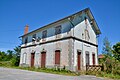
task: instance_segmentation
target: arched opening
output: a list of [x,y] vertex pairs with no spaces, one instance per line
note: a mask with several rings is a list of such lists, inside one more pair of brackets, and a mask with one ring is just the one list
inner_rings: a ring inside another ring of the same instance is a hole
[[55,65],[60,65],[60,50],[56,50],[55,53]]
[[34,67],[34,61],[35,53],[31,53],[31,67]]
[[78,70],[81,70],[81,52],[79,51],[77,51],[77,64]]
[[41,68],[45,68],[46,60],[46,52],[41,52]]

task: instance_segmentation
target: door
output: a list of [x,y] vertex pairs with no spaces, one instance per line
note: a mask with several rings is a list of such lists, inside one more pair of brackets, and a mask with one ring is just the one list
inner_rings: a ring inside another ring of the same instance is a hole
[[55,65],[60,65],[60,50],[56,50],[55,53]]
[[41,55],[41,68],[45,68],[46,60],[46,52],[42,52]]
[[95,54],[92,54],[93,65],[95,65]]
[[32,53],[31,54],[31,67],[34,67],[34,55],[36,54]]
[[77,66],[79,71],[81,68],[80,69],[81,65],[81,52],[77,52]]

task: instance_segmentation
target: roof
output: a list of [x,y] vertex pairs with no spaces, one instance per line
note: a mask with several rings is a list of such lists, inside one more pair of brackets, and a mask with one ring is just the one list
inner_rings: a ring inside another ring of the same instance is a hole
[[88,12],[88,14],[90,18],[93,22],[93,26],[94,25],[97,32],[96,32],[98,35],[102,33],[101,32],[95,20],[93,15],[92,14],[90,9],[89,8],[85,8],[87,9],[84,9],[71,15],[56,21],[44,26],[30,32],[19,37],[23,37],[31,33],[35,32],[48,26],[56,23],[69,18],[73,16],[82,12]]
[[101,59],[105,57],[103,54],[101,54],[97,56],[99,57],[97,58]]

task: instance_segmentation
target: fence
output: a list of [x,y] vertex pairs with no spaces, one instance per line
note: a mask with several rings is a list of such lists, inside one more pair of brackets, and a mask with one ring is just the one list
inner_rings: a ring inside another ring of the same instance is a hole
[[103,66],[101,65],[86,65],[86,71],[103,71]]

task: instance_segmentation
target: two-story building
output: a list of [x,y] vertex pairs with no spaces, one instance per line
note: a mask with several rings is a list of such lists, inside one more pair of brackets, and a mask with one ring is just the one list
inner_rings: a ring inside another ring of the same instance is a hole
[[23,36],[21,36],[22,38],[21,52],[20,61],[20,66],[27,67],[32,67],[51,68],[55,68],[57,67],[62,68],[73,71],[84,70],[86,69],[86,65],[98,65],[98,46],[97,39],[99,34],[101,33],[99,28],[89,8],[86,8],[86,9],[59,20],[54,22],[28,33],[28,25],[26,25],[25,30],[25,32]]

